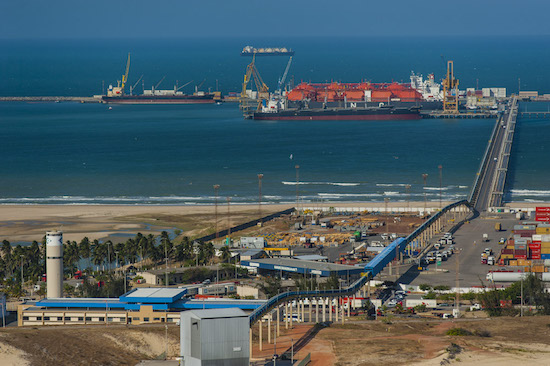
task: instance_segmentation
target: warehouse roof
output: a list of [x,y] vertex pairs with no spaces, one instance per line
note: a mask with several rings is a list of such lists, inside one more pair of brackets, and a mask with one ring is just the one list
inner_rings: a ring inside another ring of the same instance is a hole
[[243,310],[236,308],[227,308],[225,309],[218,309],[196,310],[190,310],[189,312],[193,314],[196,317],[200,319],[209,319],[224,318],[245,317],[249,317]]
[[187,288],[136,288],[127,293],[123,295],[119,298],[121,302],[136,303],[172,303],[177,300],[181,299],[187,292]]
[[266,259],[258,259],[246,261],[245,260],[241,261],[242,265],[263,269],[305,274],[313,274],[327,277],[334,273],[335,274],[341,276],[349,274],[358,274],[364,271],[362,266],[360,267],[332,263],[283,258],[268,258]]

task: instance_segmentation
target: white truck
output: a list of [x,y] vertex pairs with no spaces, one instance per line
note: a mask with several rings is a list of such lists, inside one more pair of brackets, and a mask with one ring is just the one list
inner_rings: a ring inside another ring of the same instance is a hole
[[489,241],[489,237],[487,233],[484,233],[482,237],[482,238],[484,242],[488,242]]

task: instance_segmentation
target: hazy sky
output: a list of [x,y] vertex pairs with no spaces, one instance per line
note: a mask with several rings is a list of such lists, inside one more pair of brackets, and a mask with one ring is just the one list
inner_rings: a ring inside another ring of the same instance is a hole
[[275,0],[271,1],[249,0],[21,0],[1,0],[0,5],[0,38],[111,38],[230,37],[361,36],[432,35],[550,35],[550,23],[548,19],[550,0],[413,0]]

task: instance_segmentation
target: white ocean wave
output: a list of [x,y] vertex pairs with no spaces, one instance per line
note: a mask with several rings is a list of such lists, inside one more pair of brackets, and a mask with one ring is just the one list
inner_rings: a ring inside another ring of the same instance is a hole
[[448,186],[446,187],[423,187],[424,190],[435,191],[445,191],[454,188],[454,186]]
[[302,185],[324,185],[345,186],[358,186],[362,183],[348,182],[301,182],[301,181],[297,183],[298,182],[286,181],[282,181],[281,183],[285,185],[297,185],[295,184]]
[[398,183],[394,184],[386,183],[378,183],[380,184],[376,184],[376,186],[381,187],[405,187],[409,184]]
[[550,190],[539,190],[519,189],[513,189],[509,192],[511,192],[512,196],[522,196],[541,197],[549,197],[550,195]]

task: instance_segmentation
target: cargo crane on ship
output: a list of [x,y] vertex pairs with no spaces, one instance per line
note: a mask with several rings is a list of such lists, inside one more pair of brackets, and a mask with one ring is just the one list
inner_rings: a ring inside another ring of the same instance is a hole
[[125,73],[126,74],[122,75],[122,80],[118,82],[116,88],[109,84],[109,89],[107,95],[109,97],[117,96],[121,96],[124,95],[125,84],[126,84],[128,77],[130,65],[130,53],[128,53],[128,57],[127,62]]
[[447,72],[446,77],[443,81],[443,94],[444,98],[443,103],[443,109],[444,113],[459,113],[458,108],[459,104],[458,100],[459,96],[459,89],[458,91],[459,80],[454,77],[454,65],[452,60],[447,62]]

